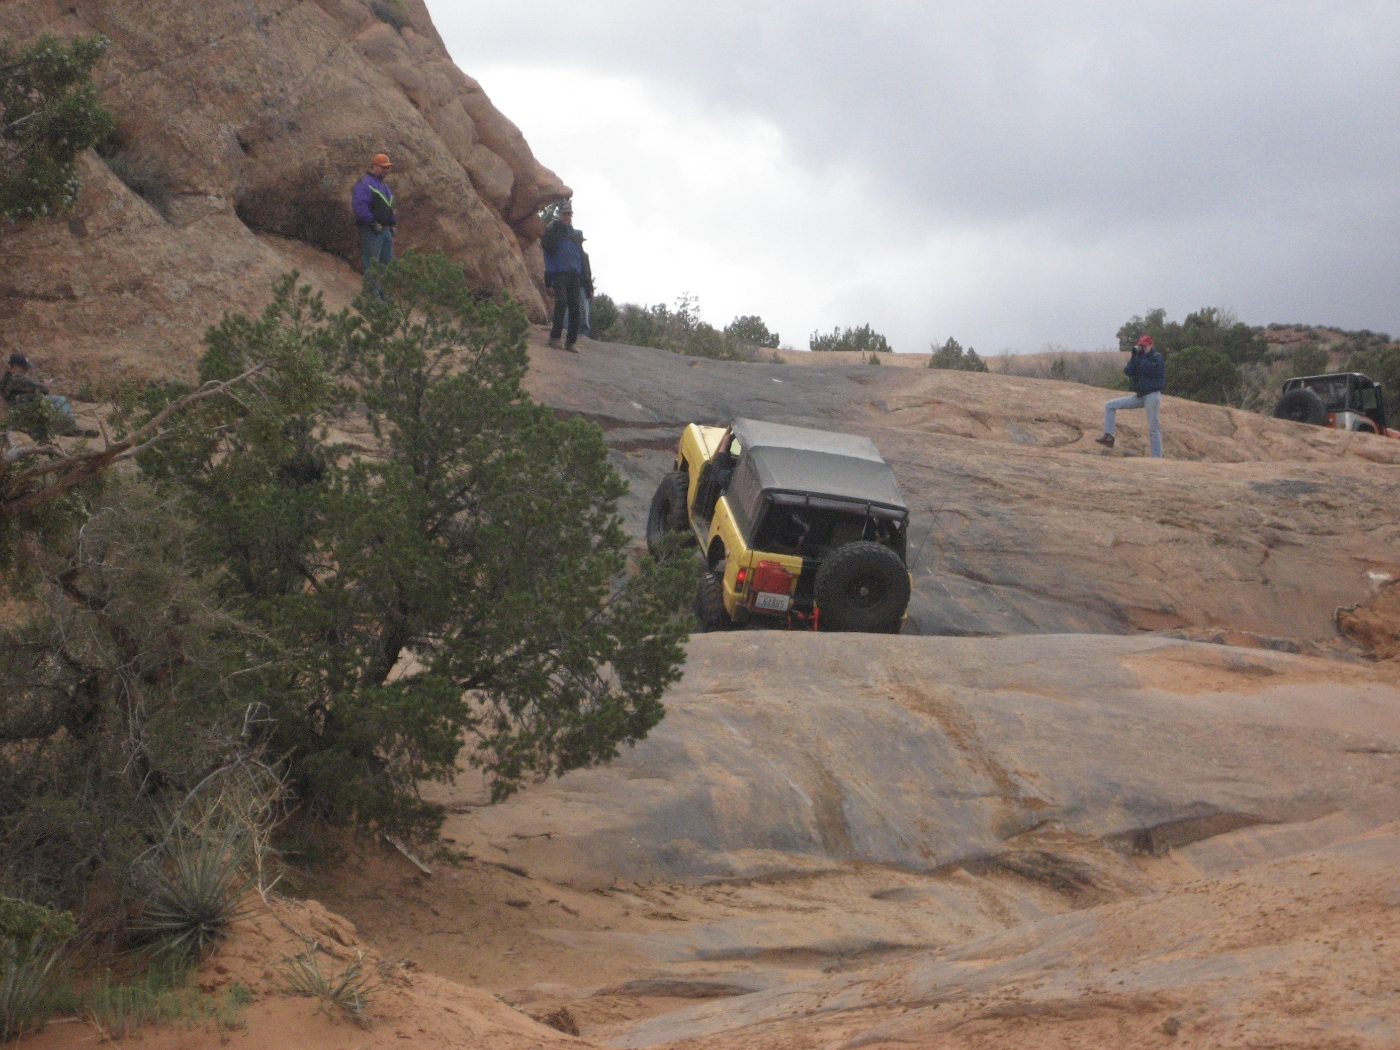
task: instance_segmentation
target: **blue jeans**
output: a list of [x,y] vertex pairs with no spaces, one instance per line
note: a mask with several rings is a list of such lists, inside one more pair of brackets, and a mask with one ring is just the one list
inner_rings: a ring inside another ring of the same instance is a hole
[[1104,433],[1111,436],[1115,434],[1115,416],[1117,411],[1123,409],[1145,409],[1149,431],[1150,454],[1155,458],[1162,458],[1162,442],[1159,415],[1161,396],[1161,392],[1154,392],[1146,395],[1134,395],[1111,400],[1105,406]]
[[[384,227],[381,233],[376,234],[370,226],[359,226],[363,271],[367,275],[373,262],[380,262],[387,265],[394,262],[394,227]],[[376,287],[376,293],[382,295]]]
[[[586,291],[581,286],[579,294],[580,318],[578,329],[581,335],[591,337],[590,320],[590,306]],[[568,314],[566,310],[566,324],[568,320]]]

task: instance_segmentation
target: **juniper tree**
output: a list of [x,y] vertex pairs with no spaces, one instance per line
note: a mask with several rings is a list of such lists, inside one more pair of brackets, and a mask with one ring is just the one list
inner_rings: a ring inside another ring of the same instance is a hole
[[[362,294],[352,310],[329,316],[316,296],[287,277],[261,320],[230,316],[210,332],[200,377],[206,383],[241,374],[276,347],[298,347],[303,368],[281,370],[248,402],[210,401],[189,427],[188,439],[153,449],[144,459],[148,472],[187,493],[189,511],[203,525],[204,558],[225,570],[229,595],[240,616],[263,627],[278,650],[243,684],[269,711],[268,742],[274,753],[289,755],[295,787],[332,819],[412,830],[431,829],[440,813],[417,796],[420,781],[451,778],[460,754],[485,770],[499,799],[535,775],[557,774],[614,757],[619,747],[640,740],[663,717],[662,693],[679,675],[687,623],[682,611],[693,576],[684,558],[628,564],[628,542],[615,508],[626,486],[609,463],[601,430],[583,420],[562,420],[524,392],[526,316],[518,305],[480,298],[446,258],[408,255],[380,275],[385,298]],[[335,443],[328,425],[352,420],[366,423],[371,438],[359,448]]]
[[0,39],[0,220],[7,221],[40,217],[66,208],[76,199],[78,188],[76,157],[108,135],[114,127],[111,115],[101,104],[89,75],[109,44],[103,36],[76,38],[66,43],[47,33],[30,45],[17,48],[9,38]]

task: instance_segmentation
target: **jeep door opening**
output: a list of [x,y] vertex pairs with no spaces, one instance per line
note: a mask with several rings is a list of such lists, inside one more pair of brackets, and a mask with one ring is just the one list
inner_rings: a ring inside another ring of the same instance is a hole
[[653,552],[667,533],[689,531],[700,546],[704,564],[695,609],[702,629],[712,630],[762,617],[815,628],[890,633],[900,630],[910,596],[911,580],[905,564],[909,515],[889,465],[868,438],[736,418],[729,428],[688,425],[682,435],[673,472],[664,477],[653,498],[646,533]]

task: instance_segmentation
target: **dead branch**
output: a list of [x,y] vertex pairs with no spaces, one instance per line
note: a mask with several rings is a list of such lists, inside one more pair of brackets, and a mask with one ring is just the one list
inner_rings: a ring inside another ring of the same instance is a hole
[[[198,389],[168,404],[147,422],[119,441],[102,448],[71,455],[58,455],[48,462],[16,472],[4,480],[4,487],[0,494],[0,515],[20,513],[52,500],[103,472],[117,462],[140,454],[168,436],[169,432],[161,429],[167,421],[200,401],[227,394],[235,385],[248,381],[267,369],[264,362],[229,380],[208,382]],[[60,476],[50,484],[36,485],[42,478],[56,474]],[[26,446],[26,448],[44,448],[53,446]],[[27,457],[38,453],[26,452]]]

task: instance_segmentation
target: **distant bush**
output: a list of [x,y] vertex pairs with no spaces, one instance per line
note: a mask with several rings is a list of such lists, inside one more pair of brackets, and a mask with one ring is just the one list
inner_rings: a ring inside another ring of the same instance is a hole
[[830,333],[824,335],[814,331],[809,338],[809,350],[814,351],[829,351],[892,352],[892,349],[883,335],[874,331],[870,325],[866,324],[857,328],[842,328],[838,326]]
[[1157,349],[1167,358],[1189,347],[1203,347],[1221,352],[1235,365],[1257,362],[1265,357],[1268,344],[1264,331],[1240,322],[1229,312],[1213,307],[1207,307],[1188,315],[1184,322],[1167,321],[1164,309],[1153,309],[1144,316],[1134,316],[1116,332],[1121,352],[1130,352],[1143,334],[1151,336]]
[[1388,422],[1392,425],[1400,424],[1400,344],[1391,344],[1383,346],[1376,346],[1371,349],[1351,354],[1345,364],[1348,370],[1362,372],[1383,385]]
[[1330,358],[1328,353],[1314,341],[1307,341],[1294,346],[1288,355],[1288,377],[1312,376],[1327,373],[1330,366]]
[[593,338],[601,340],[610,340],[610,334],[615,330],[619,317],[619,310],[614,300],[606,294],[599,293],[594,296],[589,305],[590,330]]
[[[627,303],[614,307],[617,318],[605,326],[594,325],[595,337],[629,345],[657,348],[690,356],[723,360],[754,361],[753,351],[745,344],[733,339],[724,331],[718,330],[701,318],[698,298],[687,293],[678,297],[674,308],[659,303],[651,306]],[[599,297],[595,295],[594,306],[596,311]]]
[[775,350],[780,344],[780,337],[778,333],[769,331],[762,318],[756,315],[739,316],[723,329],[724,334],[731,342]]
[[1205,403],[1224,405],[1238,405],[1241,393],[1242,377],[1239,368],[1223,352],[1208,347],[1195,346],[1185,348],[1171,355],[1167,365],[1165,394]]
[[971,346],[965,349],[951,336],[941,347],[931,346],[931,356],[927,367],[933,369],[940,369],[976,372],[989,372],[989,367]]

